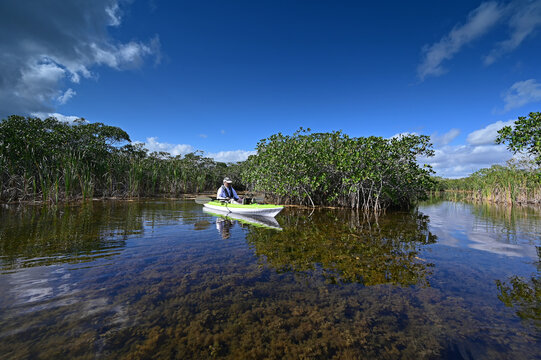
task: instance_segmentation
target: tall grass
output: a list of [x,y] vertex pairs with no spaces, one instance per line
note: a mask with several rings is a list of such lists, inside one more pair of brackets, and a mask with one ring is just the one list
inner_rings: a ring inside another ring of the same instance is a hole
[[82,121],[72,124],[62,123],[52,118],[43,120],[16,116],[0,121],[0,201],[7,202],[33,200],[37,201],[54,202],[102,197],[177,196],[184,193],[215,190],[225,175],[236,177],[238,166],[216,162],[198,152],[180,156],[172,156],[167,153],[150,153],[140,144],[132,144],[127,134],[121,129],[100,124],[90,124]]
[[482,169],[465,178],[455,179],[438,179],[438,185],[440,190],[457,193],[462,195],[455,195],[465,199],[477,201],[484,201],[496,203],[515,204],[541,204],[541,169],[533,163],[528,161],[515,161],[509,162],[506,166],[498,165],[494,165],[489,168]]

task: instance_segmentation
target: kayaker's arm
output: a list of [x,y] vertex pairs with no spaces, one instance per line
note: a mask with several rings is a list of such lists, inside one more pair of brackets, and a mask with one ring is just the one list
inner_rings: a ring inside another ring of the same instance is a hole
[[234,199],[237,201],[239,200],[239,197],[236,192],[234,188],[230,188],[232,189]]

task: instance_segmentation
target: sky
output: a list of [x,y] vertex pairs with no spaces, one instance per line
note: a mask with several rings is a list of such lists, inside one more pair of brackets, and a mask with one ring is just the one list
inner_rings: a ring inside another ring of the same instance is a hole
[[240,161],[253,154],[258,141],[278,132],[289,134],[302,127],[318,132],[341,130],[351,136],[380,136],[388,138],[403,133],[431,135],[436,155],[426,160],[441,177],[461,177],[493,164],[503,164],[513,156],[504,146],[493,144],[498,129],[533,111],[541,111],[541,0],[485,1],[440,0],[375,2],[328,0],[216,1],[112,0],[0,0],[0,115],[53,116],[67,122],[79,117],[120,127],[129,133],[132,141],[144,142],[149,150],[183,154],[197,150],[219,161]]

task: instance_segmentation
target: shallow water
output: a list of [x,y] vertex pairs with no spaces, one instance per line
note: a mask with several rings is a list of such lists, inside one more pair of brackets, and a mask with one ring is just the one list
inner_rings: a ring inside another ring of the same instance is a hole
[[201,205],[179,201],[99,202],[54,208],[28,207],[5,207],[0,210],[0,358],[12,359],[27,358],[195,358],[353,359],[362,358],[536,359],[541,355],[540,253],[541,213],[532,209],[506,208],[447,202],[423,203],[416,211],[390,214],[373,219],[349,211],[329,210],[303,211],[287,209],[277,216],[278,226],[263,219],[230,219],[203,213]]

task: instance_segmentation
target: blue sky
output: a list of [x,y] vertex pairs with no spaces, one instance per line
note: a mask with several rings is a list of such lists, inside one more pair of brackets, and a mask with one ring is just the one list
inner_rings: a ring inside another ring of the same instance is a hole
[[432,135],[437,157],[427,160],[441,176],[457,177],[511,158],[505,147],[491,144],[498,129],[531,111],[541,111],[541,34],[541,1],[388,1],[370,5],[359,1],[213,1],[107,0],[85,1],[45,0],[38,2],[0,0],[0,115],[15,114],[53,115],[67,120],[79,117],[125,128],[133,140],[145,142],[151,150],[163,150],[178,154],[199,149],[221,161],[240,161],[253,151],[258,141],[276,132],[291,133],[301,126],[316,131],[342,130],[352,136],[392,136],[404,132]]

